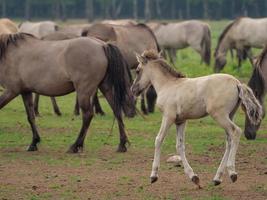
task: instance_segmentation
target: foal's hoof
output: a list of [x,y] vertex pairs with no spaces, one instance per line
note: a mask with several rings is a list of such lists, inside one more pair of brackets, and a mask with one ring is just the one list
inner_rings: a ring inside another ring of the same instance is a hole
[[237,181],[237,174],[231,174],[230,177],[233,183]]
[[30,145],[27,150],[28,151],[37,151],[38,149],[36,145]]
[[124,145],[119,145],[117,151],[117,152],[121,152],[122,153],[127,152],[127,147]]
[[214,185],[217,186],[221,184],[221,181],[219,180],[213,180]]
[[196,175],[194,175],[191,179],[193,183],[196,183],[194,184],[199,185],[200,180],[198,176]]
[[55,111],[55,113],[57,116],[61,116],[63,114],[59,111]]
[[158,177],[156,176],[152,176],[154,177],[150,177],[151,181],[151,184],[156,182],[158,179]]
[[83,147],[82,146],[72,145],[67,152],[68,153],[74,153],[83,152]]

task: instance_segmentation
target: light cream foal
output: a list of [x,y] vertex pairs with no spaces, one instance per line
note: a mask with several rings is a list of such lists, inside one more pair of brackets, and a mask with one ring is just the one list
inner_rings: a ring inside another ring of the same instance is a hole
[[225,74],[217,74],[196,78],[186,78],[181,74],[172,69],[159,54],[153,51],[146,51],[141,55],[136,54],[139,62],[139,66],[136,70],[137,75],[132,86],[132,91],[137,97],[144,90],[152,84],[154,87],[158,96],[157,101],[157,105],[163,114],[162,123],[158,134],[155,141],[155,152],[151,175],[151,183],[157,181],[160,161],[160,148],[170,126],[175,123],[177,131],[177,139],[176,143],[177,153],[180,153],[185,172],[193,182],[199,186],[199,179],[187,161],[185,153],[184,136],[184,131],[186,124],[186,120],[191,119],[197,119],[209,115],[225,130],[227,138],[226,143],[226,150],[222,159],[221,163],[213,180],[216,185],[220,184],[222,176],[226,167],[233,183],[237,180],[237,174],[235,168],[235,158],[241,134],[241,130],[232,120],[235,113],[241,102],[247,113],[252,124],[258,124],[262,118],[262,108],[253,94],[252,90],[232,76]]

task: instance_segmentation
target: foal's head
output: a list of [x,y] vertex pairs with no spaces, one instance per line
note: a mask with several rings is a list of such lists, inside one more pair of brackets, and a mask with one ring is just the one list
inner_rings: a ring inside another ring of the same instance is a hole
[[167,63],[163,58],[162,55],[154,50],[143,51],[142,55],[136,54],[137,59],[139,63],[138,67],[136,69],[136,77],[132,86],[132,91],[134,95],[138,96],[151,85],[151,74],[154,73],[158,73],[162,72],[163,73],[167,76],[178,78],[184,77],[182,74],[176,71],[170,66]]

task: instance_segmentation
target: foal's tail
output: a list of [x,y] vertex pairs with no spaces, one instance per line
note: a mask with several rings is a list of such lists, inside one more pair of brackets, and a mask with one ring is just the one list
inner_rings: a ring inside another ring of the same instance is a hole
[[204,58],[202,58],[207,65],[210,65],[211,53],[211,34],[210,29],[208,25],[205,25],[204,28],[204,33],[201,43],[202,57]]
[[261,122],[263,115],[263,111],[262,107],[259,102],[254,95],[253,92],[247,85],[243,84],[239,84],[238,86],[239,92],[239,97],[241,100],[243,108],[245,108],[245,110],[249,119],[252,124],[257,125]]

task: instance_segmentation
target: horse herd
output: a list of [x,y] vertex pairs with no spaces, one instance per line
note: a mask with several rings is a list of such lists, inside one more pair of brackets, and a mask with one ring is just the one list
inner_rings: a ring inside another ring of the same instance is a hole
[[[134,117],[138,111],[135,106],[137,96],[141,95],[141,108],[144,114],[154,111],[155,102],[163,113],[162,125],[155,142],[155,154],[151,176],[151,182],[155,182],[158,178],[158,172],[160,156],[160,146],[170,126],[175,122],[177,129],[177,152],[181,157],[184,166],[185,172],[194,183],[199,185],[199,178],[193,171],[185,157],[184,136],[185,123],[187,119],[195,119],[211,115],[225,131],[227,136],[225,153],[214,179],[215,186],[220,184],[222,175],[226,167],[233,182],[238,178],[235,169],[235,156],[241,133],[241,129],[231,121],[240,103],[246,111],[245,136],[249,139],[254,139],[264,113],[262,107],[264,100],[266,83],[263,77],[267,77],[267,49],[265,49],[254,64],[254,70],[249,83],[251,89],[230,75],[217,74],[193,79],[187,78],[170,67],[164,59],[168,54],[171,63],[175,63],[177,50],[190,46],[201,56],[201,60],[209,66],[211,57],[211,32],[208,24],[200,21],[194,20],[176,23],[155,23],[139,24],[132,20],[103,21],[98,23],[60,26],[53,22],[49,21],[34,23],[25,21],[18,26],[9,19],[0,19],[0,85],[5,89],[0,98],[0,109],[20,94],[22,96],[28,119],[31,126],[33,136],[28,151],[36,151],[40,138],[35,121],[35,115],[39,115],[38,108],[39,95],[50,96],[56,113],[61,114],[54,97],[68,94],[75,91],[77,95],[74,114],[82,113],[82,126],[75,142],[69,148],[68,152],[75,153],[82,151],[85,137],[94,113],[105,114],[100,105],[97,95],[97,89],[101,91],[111,107],[117,120],[119,129],[120,139],[118,151],[123,152],[127,151],[128,138],[124,128],[123,114],[128,117]],[[266,26],[267,19],[238,18],[229,24],[221,34],[214,54],[215,58],[215,71],[219,72],[226,63],[226,54],[228,50],[236,50],[240,62],[246,56],[252,57],[250,49],[254,47],[262,48],[267,42],[267,36],[259,35]],[[136,77],[133,82],[131,70],[136,69]],[[32,93],[37,93],[34,102]]]

